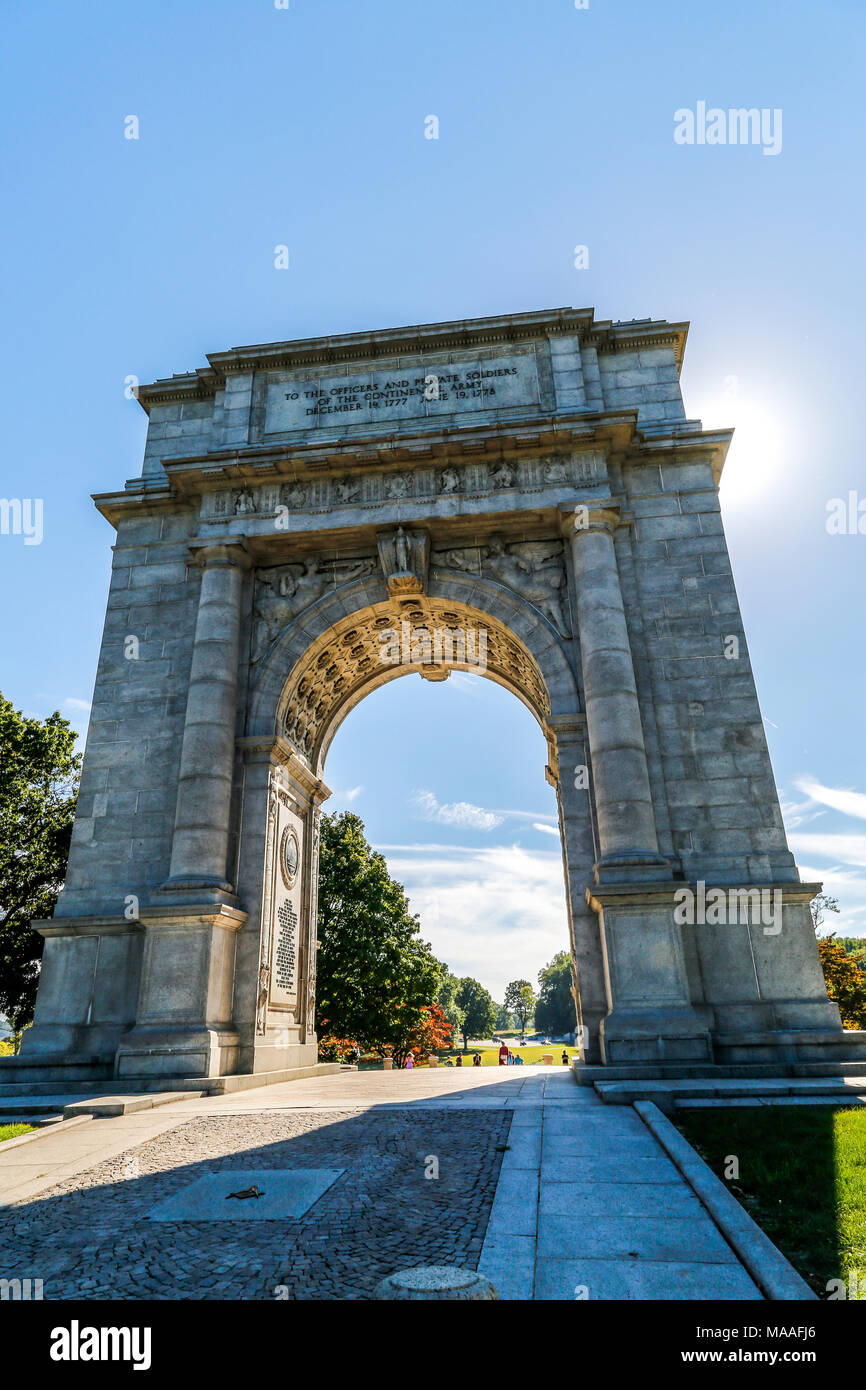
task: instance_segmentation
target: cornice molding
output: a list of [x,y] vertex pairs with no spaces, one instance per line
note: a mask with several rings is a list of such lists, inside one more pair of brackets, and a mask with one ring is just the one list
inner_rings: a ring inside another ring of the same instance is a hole
[[452,321],[238,347],[206,355],[209,366],[139,386],[137,397],[145,412],[154,404],[213,397],[229,376],[240,372],[290,370],[378,361],[404,356],[421,357],[430,354],[525,343],[576,333],[582,344],[609,352],[623,351],[635,346],[673,346],[678,367],[682,362],[689,324],[647,319],[619,322],[596,320],[594,309],[561,308],[470,320]]

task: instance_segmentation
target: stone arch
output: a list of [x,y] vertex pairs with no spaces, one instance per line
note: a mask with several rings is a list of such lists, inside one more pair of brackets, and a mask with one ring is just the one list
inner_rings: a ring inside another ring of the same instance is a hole
[[[260,738],[282,736],[302,755],[314,774],[321,777],[327,750],[337,728],[349,711],[376,687],[405,674],[417,672],[431,679],[443,678],[443,669],[478,671],[511,691],[533,712],[550,744],[553,740],[551,721],[579,709],[579,687],[569,650],[577,644],[556,632],[550,620],[527,600],[491,580],[455,572],[432,579],[425,594],[391,600],[383,580],[367,577],[330,592],[290,621],[261,660],[250,696],[247,735]],[[391,664],[382,660],[382,635],[390,631],[402,636],[405,622],[413,638],[427,630],[435,644],[435,632],[442,634],[443,661],[427,663],[420,659]],[[482,632],[487,640],[483,671],[478,667]],[[454,660],[448,660],[448,633],[453,635]]]
[[[595,1056],[598,1023],[605,1010],[598,921],[584,897],[595,853],[586,798],[571,792],[571,764],[586,760],[577,641],[558,632],[550,618],[523,596],[486,577],[452,570],[431,575],[424,594],[391,596],[384,580],[368,573],[329,591],[289,620],[256,663],[247,708],[242,839],[256,846],[274,796],[273,767],[283,768],[293,789],[308,846],[304,939],[314,939],[318,844],[318,807],[329,794],[323,779],[329,744],[345,717],[368,693],[399,676],[416,672],[430,679],[442,679],[442,668],[416,660],[392,665],[379,660],[380,634],[407,621],[412,634],[420,629],[463,632],[467,652],[469,629],[487,629],[486,676],[512,692],[534,714],[549,747],[546,777],[556,787],[565,884],[567,919],[584,1055]],[[315,991],[315,955],[308,947],[303,964],[307,1036],[312,1036],[311,1004]],[[253,984],[258,966],[258,958],[240,962],[238,1000],[245,996],[251,1013]],[[241,874],[245,901],[259,916],[257,859],[248,878]],[[478,671],[477,662],[459,657],[446,663],[450,669]],[[268,898],[262,904],[263,940],[268,940]],[[254,946],[253,938],[239,943],[241,958]]]

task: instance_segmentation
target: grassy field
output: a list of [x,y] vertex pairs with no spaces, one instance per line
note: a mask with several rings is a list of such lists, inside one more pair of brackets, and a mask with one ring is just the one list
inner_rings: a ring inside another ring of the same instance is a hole
[[[796,1107],[791,1106],[694,1113],[677,1117],[677,1126],[821,1298],[826,1298],[828,1280],[843,1279],[848,1286],[853,1275],[859,1283],[861,1300],[866,1299],[866,1108],[846,1109]],[[725,1165],[731,1155],[739,1160],[739,1178],[725,1179]]]
[[[525,1065],[541,1063],[544,1056],[550,1054],[554,1056],[554,1066],[561,1065],[562,1051],[566,1052],[570,1058],[578,1055],[579,1048],[560,1044],[545,1045],[528,1044],[521,1048],[518,1043],[510,1049],[522,1057]],[[498,1066],[499,1049],[497,1047],[474,1049],[470,1047],[469,1052],[464,1055],[463,1065],[471,1065],[473,1051],[480,1050],[483,1066]],[[448,1054],[454,1061],[458,1054],[456,1050]],[[440,1065],[444,1064],[444,1058],[440,1058]]]
[[30,1131],[35,1127],[24,1123],[18,1124],[0,1125],[0,1142],[17,1137]]
[[[522,1057],[525,1065],[542,1063],[544,1055],[552,1053],[554,1060],[553,1067],[562,1066],[561,1060],[562,1052],[566,1052],[570,1059],[578,1055],[579,1048],[558,1044],[548,1046],[538,1045],[528,1045],[524,1047],[514,1046],[512,1050]],[[472,1066],[472,1058],[474,1051],[480,1051],[483,1066],[498,1066],[499,1048],[490,1047],[474,1048],[470,1046],[469,1051],[463,1055],[463,1066]],[[361,1063],[361,1070],[381,1069],[381,1062],[365,1058]],[[454,1062],[459,1053],[456,1049],[450,1053],[441,1055],[438,1066],[444,1067],[446,1055]]]

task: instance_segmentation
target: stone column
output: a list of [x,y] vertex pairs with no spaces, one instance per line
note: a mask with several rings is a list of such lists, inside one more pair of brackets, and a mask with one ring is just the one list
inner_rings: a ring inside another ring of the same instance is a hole
[[609,1011],[599,1027],[602,1057],[607,1064],[711,1062],[708,1010],[695,1010],[680,929],[673,918],[674,890],[671,865],[659,850],[636,683],[613,537],[620,518],[618,504],[610,500],[576,511],[569,524],[599,855],[595,868],[596,884],[586,896],[600,920]]
[[599,882],[671,877],[670,866],[659,851],[636,683],[615,551],[613,534],[620,520],[618,504],[611,502],[577,510],[567,523],[573,559],[577,616],[600,857],[597,866]]
[[201,889],[232,892],[232,884],[226,880],[230,805],[234,757],[238,661],[243,577],[251,561],[242,540],[234,543],[203,545],[195,555],[203,570],[191,666],[180,767],[168,889]]
[[586,723],[582,715],[550,717],[549,724],[552,739],[551,766],[547,770],[547,779],[556,787],[573,960],[579,992],[579,1023],[584,1031],[581,1038],[581,1055],[584,1062],[600,1061],[599,1032],[601,1023],[608,1011],[601,931],[598,916],[586,901],[586,890],[593,880],[593,867],[597,857],[594,844],[590,800],[591,793],[587,776]]

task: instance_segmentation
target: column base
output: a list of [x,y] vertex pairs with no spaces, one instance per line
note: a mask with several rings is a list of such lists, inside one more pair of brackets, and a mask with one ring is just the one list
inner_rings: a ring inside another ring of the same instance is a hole
[[118,1045],[115,1061],[115,1076],[119,1079],[178,1077],[186,1078],[223,1076],[237,1071],[240,1038],[234,1030],[191,1026],[186,1028],[137,1027]]
[[597,884],[634,884],[646,882],[665,882],[673,879],[673,868],[669,860],[655,851],[635,849],[635,850],[602,857],[593,867],[594,879]]
[[158,889],[161,903],[180,906],[193,905],[224,905],[237,908],[238,900],[232,884],[220,879],[196,879],[180,878],[166,880]]
[[605,1065],[636,1063],[713,1063],[714,1057],[707,1011],[690,1007],[614,1009],[599,1027],[602,1058]]

